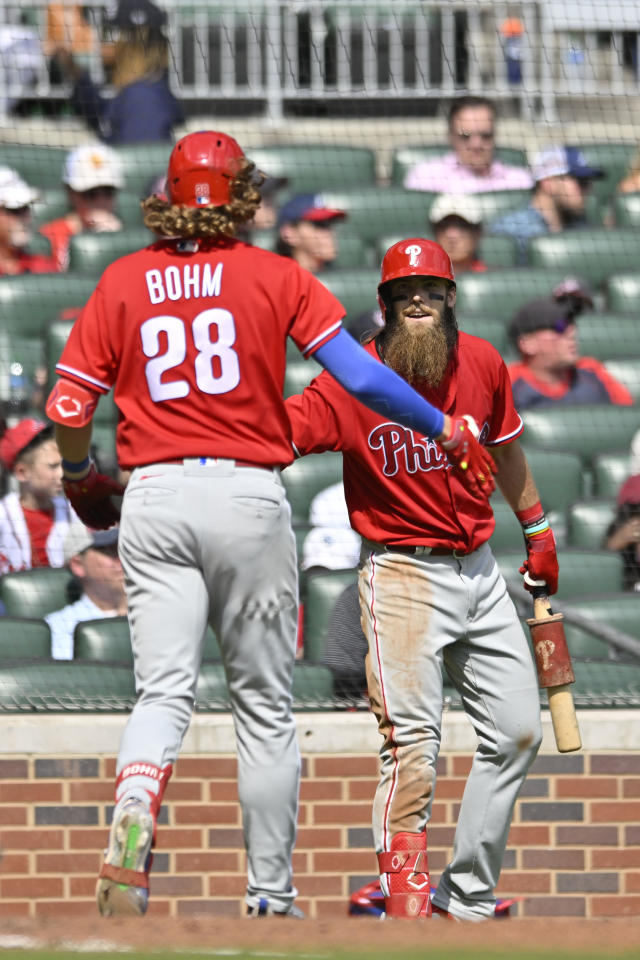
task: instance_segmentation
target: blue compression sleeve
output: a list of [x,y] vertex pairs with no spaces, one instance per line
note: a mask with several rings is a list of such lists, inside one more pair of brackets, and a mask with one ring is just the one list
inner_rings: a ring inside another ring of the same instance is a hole
[[414,391],[405,380],[389,368],[373,359],[346,330],[342,329],[334,338],[316,350],[313,356],[347,391],[372,410],[414,429],[429,437],[437,437],[442,433],[444,425],[444,414]]

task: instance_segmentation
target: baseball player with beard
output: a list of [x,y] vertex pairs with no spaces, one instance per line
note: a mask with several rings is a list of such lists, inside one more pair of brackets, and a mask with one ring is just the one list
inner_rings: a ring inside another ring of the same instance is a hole
[[[373,808],[373,829],[386,914],[395,917],[430,917],[432,912],[463,920],[481,920],[494,914],[495,896],[514,804],[541,739],[538,683],[532,656],[488,543],[495,525],[490,503],[468,495],[438,443],[364,407],[324,372],[302,394],[286,401],[296,450],[299,455],[341,449],[345,492],[352,527],[363,537],[359,582],[361,618],[368,645],[366,664],[369,697],[382,735],[381,771]],[[379,298],[386,324],[366,349],[381,371],[392,367],[430,401],[455,417],[469,413],[478,425],[482,442],[490,446],[498,466],[497,483],[523,526],[527,556],[521,568],[527,586],[544,579],[551,594],[557,590],[558,568],[553,535],[545,518],[527,462],[517,439],[524,426],[513,405],[509,376],[499,353],[486,341],[458,331],[454,310],[456,287],[450,259],[437,243],[413,237],[391,246],[383,259]],[[460,695],[479,742],[462,801],[452,857],[430,902],[426,831],[435,790],[436,766],[441,737],[443,665]]]
[[280,469],[292,460],[290,427],[282,397],[288,335],[305,356],[314,356],[363,402],[423,434],[443,440],[451,464],[479,503],[493,490],[492,464],[463,419],[444,416],[390,369],[384,371],[340,326],[345,308],[311,275],[293,261],[233,239],[238,226],[251,220],[260,201],[254,169],[235,140],[222,133],[203,130],[178,141],[169,158],[166,197],[153,197],[143,202],[144,222],[162,239],[109,265],[74,327],[57,366],[59,380],[47,401],[63,458],[65,492],[86,524],[106,529],[120,517],[112,496],[123,488],[98,473],[88,457],[93,412],[98,398],[112,388],[120,414],[116,442],[120,467],[132,472],[122,503],[119,549],[125,577],[138,699],[121,741],[117,764],[116,801],[108,847],[96,891],[101,914],[143,914],[147,908],[149,862],[161,800],[191,717],[207,622],[215,629],[222,653],[238,746],[238,784],[248,862],[247,908],[250,915],[298,915],[290,863],[295,838],[300,762],[290,699],[297,626],[297,578],[295,544]]

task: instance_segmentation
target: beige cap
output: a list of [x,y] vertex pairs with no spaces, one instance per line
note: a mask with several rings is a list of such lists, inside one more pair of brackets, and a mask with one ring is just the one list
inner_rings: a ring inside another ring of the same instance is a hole
[[101,144],[90,144],[78,147],[69,153],[66,157],[63,170],[62,181],[77,192],[83,192],[101,186],[122,188],[123,182],[120,159],[113,149]]
[[432,224],[437,224],[449,216],[458,216],[476,227],[482,223],[482,213],[480,205],[473,195],[467,194],[441,194],[434,201],[429,212],[429,219]]

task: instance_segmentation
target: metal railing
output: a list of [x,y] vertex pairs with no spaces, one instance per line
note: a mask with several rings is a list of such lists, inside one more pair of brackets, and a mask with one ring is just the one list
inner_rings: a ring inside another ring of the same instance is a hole
[[[289,102],[347,99],[358,101],[440,100],[467,92],[519,99],[523,115],[553,119],[557,98],[638,93],[638,37],[640,33],[640,0],[622,0],[591,15],[590,4],[567,4],[497,0],[362,0],[159,0],[168,15],[167,30],[171,47],[171,83],[175,93],[185,100],[250,100],[269,118],[281,118]],[[69,90],[50,75],[46,0],[4,0],[0,5],[0,106],[6,112],[19,97],[65,99]],[[103,79],[100,45],[105,3],[85,6],[95,27],[95,41],[85,58],[96,80]],[[73,8],[72,0],[60,0],[60,6]]]

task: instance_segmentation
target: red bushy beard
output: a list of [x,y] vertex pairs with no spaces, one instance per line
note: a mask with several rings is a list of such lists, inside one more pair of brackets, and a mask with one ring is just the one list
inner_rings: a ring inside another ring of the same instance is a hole
[[451,354],[457,340],[457,326],[452,308],[445,308],[445,321],[438,319],[436,323],[430,325],[408,321],[404,318],[392,321],[385,331],[383,353],[385,363],[410,383],[422,382],[432,389],[437,387],[443,380]]

